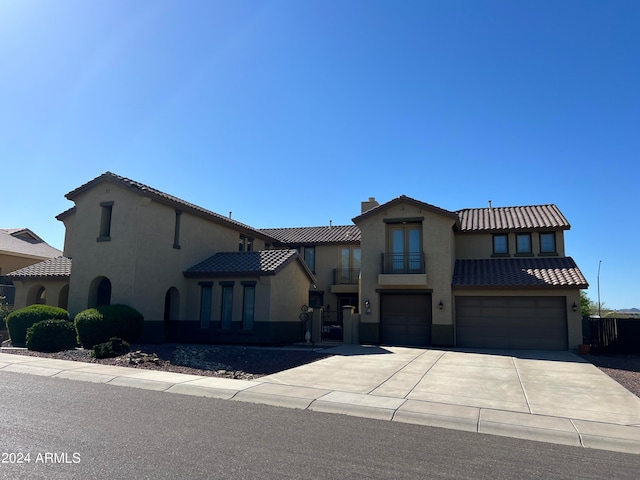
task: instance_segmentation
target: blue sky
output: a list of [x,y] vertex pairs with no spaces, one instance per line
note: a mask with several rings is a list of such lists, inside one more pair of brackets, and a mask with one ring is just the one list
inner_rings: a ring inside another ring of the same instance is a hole
[[640,143],[640,1],[382,1],[330,0],[236,1],[0,0],[0,157],[2,161],[2,228],[29,227],[55,247],[63,247],[64,227],[53,217],[73,205],[63,195],[107,170],[131,178],[225,215],[232,210],[234,218],[257,228],[348,224],[359,212],[360,202],[372,196],[383,202],[404,194],[449,210],[479,207],[556,203],[573,226],[565,235],[566,249],[592,284],[587,294],[596,301],[598,264],[601,259],[601,300],[610,308],[640,307],[638,273],[640,269],[638,194]]

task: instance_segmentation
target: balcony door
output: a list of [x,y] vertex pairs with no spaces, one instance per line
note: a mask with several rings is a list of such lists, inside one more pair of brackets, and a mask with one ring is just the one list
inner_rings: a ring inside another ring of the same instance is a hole
[[422,241],[421,236],[422,228],[420,224],[401,224],[389,226],[390,256],[390,273],[421,273],[423,269],[422,264]]

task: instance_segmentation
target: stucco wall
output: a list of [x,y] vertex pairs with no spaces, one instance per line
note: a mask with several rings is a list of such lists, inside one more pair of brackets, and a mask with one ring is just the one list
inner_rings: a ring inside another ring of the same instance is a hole
[[[383,288],[432,290],[433,306],[433,323],[452,325],[453,321],[453,311],[451,299],[451,281],[453,270],[455,249],[453,231],[454,219],[436,212],[409,204],[401,203],[359,220],[358,225],[361,230],[362,265],[360,307],[361,312],[365,311],[363,303],[367,298],[371,303],[371,315],[362,315],[361,324],[380,323],[380,295],[375,290],[382,288],[378,281],[378,276],[381,272],[381,255],[389,250],[387,243],[387,225],[384,221],[418,218],[422,218],[422,228],[423,250],[425,254],[426,283],[421,285],[407,285],[397,284]],[[437,307],[441,299],[444,305],[442,311]]]
[[46,257],[41,257],[23,256],[8,254],[4,254],[0,253],[0,275],[5,275],[11,272],[40,262],[49,259]]
[[[491,258],[493,254],[493,233],[470,233],[466,232],[456,234],[455,238],[456,246],[455,251],[457,259],[478,259]],[[556,247],[558,256],[562,257],[565,256],[564,238],[564,231],[560,230],[555,232],[556,236]],[[539,232],[534,232],[522,231],[522,233],[531,233],[532,250],[534,255],[540,254],[540,239]],[[508,233],[509,255],[514,256],[516,252],[516,233]]]

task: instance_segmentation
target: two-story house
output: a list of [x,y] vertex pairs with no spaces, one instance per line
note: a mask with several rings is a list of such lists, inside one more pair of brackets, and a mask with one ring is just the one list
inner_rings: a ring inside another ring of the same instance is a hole
[[454,345],[461,347],[560,349],[575,348],[582,340],[579,290],[589,286],[574,261],[564,252],[564,232],[570,225],[555,205],[473,209],[451,212],[402,195],[382,205],[364,204],[362,213],[352,220],[361,230],[362,265],[361,270],[361,303],[360,340],[364,342],[409,345]]
[[564,232],[571,227],[555,205],[471,209],[453,212],[402,195],[381,205],[372,197],[363,203],[353,225],[256,229],[126,178],[107,172],[66,195],[76,206],[57,216],[66,226],[64,255],[11,273],[11,278],[19,285],[21,304],[34,303],[30,293],[42,288],[53,291],[46,302],[60,305],[65,297],[71,315],[87,307],[110,303],[128,303],[145,316],[148,339],[211,343],[285,343],[303,340],[308,324],[300,321],[303,305],[314,308],[313,321],[321,323],[314,340],[342,341],[343,307],[351,306],[347,318],[351,341],[394,345],[564,349],[576,347],[582,341],[579,290],[589,286],[573,260],[564,253]]

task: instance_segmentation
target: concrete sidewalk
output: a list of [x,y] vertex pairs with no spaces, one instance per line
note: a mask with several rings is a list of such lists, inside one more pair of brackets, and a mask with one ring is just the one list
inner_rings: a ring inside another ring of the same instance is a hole
[[0,372],[6,371],[112,384],[175,393],[265,404],[283,407],[342,414],[498,435],[546,442],[640,454],[640,399],[589,363],[568,352],[431,350],[399,347],[345,346],[323,350],[333,356],[319,361],[252,381],[234,380],[0,353]]

